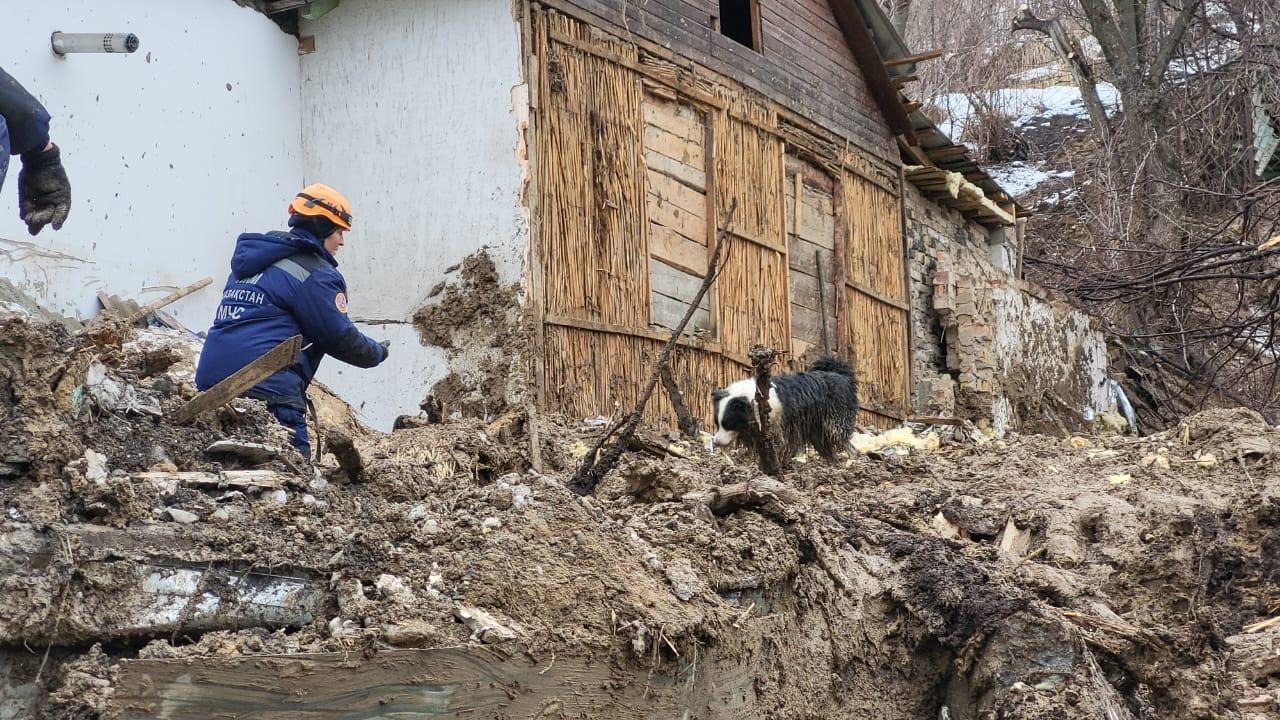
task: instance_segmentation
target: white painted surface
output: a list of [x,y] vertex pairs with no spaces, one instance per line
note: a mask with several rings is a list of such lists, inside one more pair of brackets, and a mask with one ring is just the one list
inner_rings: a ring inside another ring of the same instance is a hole
[[[326,182],[345,194],[352,203],[356,223],[338,260],[350,290],[352,318],[408,322],[449,267],[487,246],[504,283],[518,281],[527,245],[527,226],[521,211],[520,122],[528,115],[520,65],[519,31],[509,0],[345,0],[338,8],[301,30],[316,37],[316,52],[302,57],[303,143],[306,182]],[[361,325],[372,337],[392,340],[390,360],[378,369],[361,370],[327,359],[319,378],[347,400],[375,427],[388,430],[397,414],[415,414],[431,385],[448,373],[444,350],[422,346],[410,324]]]
[[[0,198],[0,273],[59,313],[89,317],[97,313],[96,292],[101,289],[145,302],[208,275],[216,284],[172,306],[175,316],[196,330],[210,324],[236,235],[247,230],[267,230],[283,225],[285,205],[302,178],[297,42],[264,16],[227,0],[64,0],[5,4],[3,24],[5,51],[0,64],[44,103],[54,117],[51,136],[61,147],[72,187],[73,208],[62,232],[47,228],[33,239],[17,217],[17,176],[21,163],[14,158]],[[73,55],[61,60],[50,51],[49,36],[53,32],[135,32],[142,47],[133,55]]]

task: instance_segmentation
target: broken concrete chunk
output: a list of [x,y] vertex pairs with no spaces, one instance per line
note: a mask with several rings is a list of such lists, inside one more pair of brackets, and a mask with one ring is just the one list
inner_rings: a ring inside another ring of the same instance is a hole
[[393,601],[406,605],[410,605],[416,600],[413,592],[399,577],[388,574],[381,574],[375,582],[375,587],[381,599]]
[[945,517],[942,512],[938,512],[931,521],[931,527],[943,538],[956,540],[967,536],[963,529]]
[[1019,529],[1011,517],[1000,535],[998,545],[1001,549],[1017,558],[1024,558],[1031,544],[1031,534],[1029,529]]
[[166,513],[172,521],[182,524],[191,524],[199,521],[199,516],[191,512],[175,508],[167,508]]
[[211,444],[205,451],[209,454],[229,454],[234,455],[252,464],[261,464],[280,458],[282,453],[280,448],[260,443],[242,441],[231,439],[224,439]]
[[288,501],[288,493],[282,489],[271,490],[263,491],[260,496],[260,500],[278,505],[285,505]]
[[86,479],[98,485],[104,485],[110,474],[107,464],[107,457],[91,449],[86,449],[84,454],[85,464],[84,472]]
[[700,594],[705,590],[704,584],[688,559],[684,558],[677,558],[666,565],[666,575],[672,587],[674,593],[681,601],[688,601]]
[[514,639],[518,636],[514,631],[503,625],[493,616],[484,610],[459,605],[454,608],[454,616],[472,631],[472,639],[484,643],[494,643]]

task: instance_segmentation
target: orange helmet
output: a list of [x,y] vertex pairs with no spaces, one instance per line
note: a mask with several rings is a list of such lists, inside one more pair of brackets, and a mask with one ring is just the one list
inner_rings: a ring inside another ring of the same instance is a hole
[[345,197],[327,185],[317,183],[308,186],[298,193],[288,206],[289,215],[296,214],[325,217],[344,230],[351,230],[353,218],[349,204]]

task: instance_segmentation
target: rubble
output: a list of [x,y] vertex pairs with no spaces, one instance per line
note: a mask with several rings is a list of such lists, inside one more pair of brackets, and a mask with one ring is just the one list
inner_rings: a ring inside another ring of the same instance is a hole
[[589,498],[566,489],[578,442],[589,448],[604,428],[540,416],[543,470],[535,472],[517,422],[498,432],[480,420],[433,423],[382,434],[334,423],[326,457],[314,470],[284,457],[209,448],[285,447],[283,433],[261,405],[244,400],[185,427],[123,409],[82,414],[55,389],[98,361],[116,386],[149,392],[169,414],[191,395],[185,338],[141,344],[132,331],[93,331],[75,339],[58,327],[26,319],[0,321],[0,468],[0,717],[65,718],[194,718],[260,713],[328,718],[454,712],[464,705],[478,716],[628,717],[637,713],[675,717],[1229,718],[1277,716],[1280,554],[1280,432],[1248,412],[1209,411],[1152,436],[1049,436],[899,431],[875,435],[885,447],[921,444],[928,452],[856,454],[848,463],[799,462],[781,479],[761,476],[748,456],[688,444],[677,454],[641,443]]

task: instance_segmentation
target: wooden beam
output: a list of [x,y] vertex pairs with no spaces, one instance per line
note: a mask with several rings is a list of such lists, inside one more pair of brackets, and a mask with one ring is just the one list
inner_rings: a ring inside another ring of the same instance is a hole
[[934,50],[898,58],[896,58],[885,61],[886,67],[895,67],[903,65],[907,65],[939,58],[943,55],[943,50]]
[[959,145],[932,150],[925,150],[930,157],[935,159],[940,158],[953,158],[967,156],[969,151],[967,146]]
[[867,81],[872,96],[894,133],[903,135],[910,145],[917,145],[918,141],[907,114],[901,103],[896,87],[880,54],[860,9],[853,0],[830,0],[829,4],[848,45]]
[[185,424],[201,414],[215,409],[238,397],[275,373],[296,363],[301,350],[302,339],[300,335],[295,335],[277,346],[208,390],[200,393],[178,410],[173,419],[175,424]]
[[131,324],[144,320],[147,316],[164,307],[182,298],[192,294],[206,287],[212,283],[212,278],[206,277],[196,282],[171,292],[163,297],[141,308],[128,318]]
[[899,88],[910,82],[918,81],[920,76],[913,74],[909,74],[907,75],[903,75],[891,76],[892,83],[895,87]]

